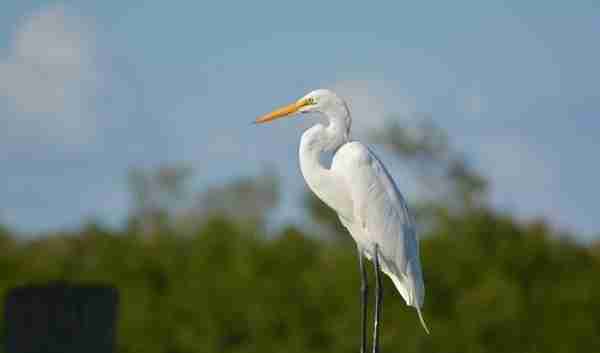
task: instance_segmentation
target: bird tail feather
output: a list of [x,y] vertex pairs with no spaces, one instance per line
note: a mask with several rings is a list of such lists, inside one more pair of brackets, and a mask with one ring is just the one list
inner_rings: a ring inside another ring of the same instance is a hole
[[398,276],[394,275],[390,275],[391,278],[397,289],[406,302],[410,306],[414,306],[417,311],[421,324],[427,334],[431,334],[426,324],[422,315],[420,307],[422,300],[422,298],[420,303],[412,288],[415,288],[414,284],[408,288]]
[[428,335],[430,332],[424,320],[420,309],[419,306],[415,306],[416,309],[422,326]]

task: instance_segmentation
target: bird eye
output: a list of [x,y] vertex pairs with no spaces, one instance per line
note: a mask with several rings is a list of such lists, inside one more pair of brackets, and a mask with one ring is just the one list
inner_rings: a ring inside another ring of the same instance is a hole
[[313,97],[309,97],[307,100],[307,103],[311,105],[313,105],[317,102],[316,101]]

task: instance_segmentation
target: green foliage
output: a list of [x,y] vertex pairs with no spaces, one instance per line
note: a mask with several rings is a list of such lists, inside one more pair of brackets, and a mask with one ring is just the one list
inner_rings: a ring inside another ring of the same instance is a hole
[[143,169],[135,168],[129,171],[128,181],[133,203],[130,225],[142,230],[145,234],[152,234],[158,231],[174,228],[173,219],[176,213],[184,207],[188,207],[189,185],[193,170],[188,166],[181,164],[176,165],[163,165],[153,169]]
[[[359,284],[358,267],[354,249],[334,242],[325,242],[296,228],[286,228],[274,237],[264,236],[259,229],[241,226],[227,218],[212,218],[190,236],[181,237],[165,232],[150,238],[134,231],[116,232],[91,225],[74,234],[59,234],[32,242],[16,242],[7,230],[0,237],[0,289],[3,294],[16,285],[33,282],[40,283],[56,279],[86,282],[106,282],[116,286],[121,294],[118,334],[119,352],[357,352],[359,340]],[[445,215],[422,243],[421,250],[427,291],[424,314],[433,334],[425,335],[412,308],[406,307],[390,281],[385,280],[382,344],[382,352],[600,352],[600,258],[598,251],[554,236],[544,224],[521,225],[508,218],[483,209],[459,215]]]
[[226,216],[234,221],[259,225],[263,225],[269,212],[276,208],[279,202],[279,179],[273,168],[265,168],[260,175],[253,177],[247,177],[239,178],[223,185],[209,189],[197,196],[197,203],[193,208],[187,211],[186,217],[181,217],[185,220],[191,218],[196,220],[217,215]]

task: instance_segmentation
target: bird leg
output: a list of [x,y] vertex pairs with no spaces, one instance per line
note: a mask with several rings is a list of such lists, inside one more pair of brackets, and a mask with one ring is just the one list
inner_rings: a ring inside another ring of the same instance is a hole
[[367,273],[364,264],[362,252],[360,248],[358,248],[359,267],[361,274],[361,285],[360,289],[361,295],[361,346],[360,353],[367,353],[366,330],[367,311],[368,291],[368,286]]
[[376,243],[374,250],[374,262],[375,266],[376,286],[376,299],[375,303],[374,324],[373,350],[373,353],[379,353],[379,326],[381,313],[383,288],[382,287],[380,272],[379,255],[379,248]]

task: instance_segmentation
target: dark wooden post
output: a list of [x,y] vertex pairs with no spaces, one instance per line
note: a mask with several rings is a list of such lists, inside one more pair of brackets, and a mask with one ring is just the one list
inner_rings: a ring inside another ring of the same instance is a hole
[[115,329],[118,299],[118,294],[116,288],[100,285],[76,285],[63,282],[58,282],[43,286],[24,286],[15,288],[9,292],[6,298],[5,314],[6,338],[5,346],[7,353],[113,353],[115,346]]

